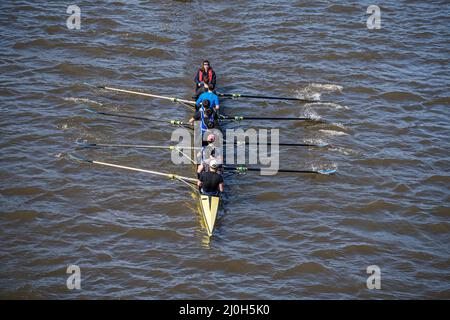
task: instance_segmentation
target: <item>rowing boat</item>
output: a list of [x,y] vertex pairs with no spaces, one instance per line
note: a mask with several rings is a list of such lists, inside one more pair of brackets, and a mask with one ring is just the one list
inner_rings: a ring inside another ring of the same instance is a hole
[[[222,206],[222,200],[220,196],[203,195],[197,186],[197,179],[193,177],[186,177],[171,173],[149,170],[89,159],[73,155],[69,153],[69,158],[75,161],[99,165],[162,176],[182,182],[192,188],[198,196],[198,201],[200,213],[208,236],[212,237],[219,210]],[[146,148],[165,149],[178,151],[190,160],[194,165],[196,174],[197,165],[195,161],[176,146],[160,146],[150,145],[98,143],[90,143],[86,141],[77,142],[78,146],[84,148],[96,147]],[[99,86],[96,88],[122,93],[138,95],[167,100],[187,106],[191,111],[194,109],[195,101],[186,100],[147,93],[110,87]],[[226,121],[258,120],[285,121],[317,121],[316,119],[297,117],[293,118],[265,117],[225,116],[221,114],[219,122]],[[98,115],[125,118],[142,121],[149,121],[159,125],[165,123],[158,118],[153,118],[116,113],[99,111],[88,108],[87,111],[98,114]],[[277,172],[317,174],[327,175],[335,173],[337,169],[311,169],[307,170],[285,169],[278,169]],[[229,172],[243,174],[249,171],[260,171],[262,168],[228,165],[223,164],[223,169]],[[328,146],[324,143],[314,144],[308,143],[282,143],[278,145],[293,146],[318,147],[321,148]],[[191,127],[188,123],[176,120],[170,120],[168,124],[184,127]],[[190,150],[199,150],[194,145]],[[237,141],[232,143],[237,145],[241,142]]]
[[[220,195],[216,196],[212,195],[208,195],[202,194],[199,190],[199,205],[202,218],[203,222],[204,222],[208,237],[212,236],[219,209],[222,203],[222,199]],[[220,122],[219,124],[219,128],[215,128],[222,132]]]

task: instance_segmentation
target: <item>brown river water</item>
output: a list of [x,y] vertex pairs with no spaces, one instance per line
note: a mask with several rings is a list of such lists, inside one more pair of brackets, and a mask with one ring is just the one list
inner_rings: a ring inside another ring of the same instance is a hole
[[[368,1],[282,1],[163,1],[77,1],[81,11],[80,29],[67,29],[67,1],[2,1],[0,5],[0,150],[0,297],[26,299],[363,299],[450,299],[449,88],[449,5],[447,1],[382,1],[381,8],[381,29],[369,30],[366,24]],[[319,116],[328,123],[274,122],[257,121],[230,123],[229,127],[256,128],[280,128],[280,142],[322,141],[332,145],[326,148],[280,147],[281,167],[297,169],[337,167],[336,175],[279,174],[275,176],[262,176],[255,172],[227,177],[223,214],[210,241],[201,223],[194,193],[179,182],[146,174],[72,162],[67,155],[74,152],[85,157],[136,167],[193,176],[193,166],[174,166],[167,150],[110,148],[77,150],[77,138],[92,142],[169,145],[173,126],[127,119],[115,119],[86,112],[85,108],[171,120],[188,120],[190,111],[175,103],[94,89],[84,83],[115,86],[190,99],[195,72],[204,58],[209,59],[217,74],[218,88],[223,92],[292,96],[314,95],[329,103],[301,103],[293,101],[223,100],[226,114],[275,117]],[[66,285],[68,265],[78,265],[81,271],[81,289],[69,290]],[[381,272],[381,289],[367,289],[367,266],[377,265]]]

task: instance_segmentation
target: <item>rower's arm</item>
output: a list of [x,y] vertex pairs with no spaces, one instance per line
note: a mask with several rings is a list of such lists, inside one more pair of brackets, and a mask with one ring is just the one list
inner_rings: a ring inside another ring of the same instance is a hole
[[218,110],[219,110],[220,106],[219,100],[217,95],[215,95],[214,98],[215,109]]
[[200,111],[196,111],[194,114],[193,118],[192,116],[191,119],[189,121],[190,125],[191,124],[196,120],[200,120],[201,118],[201,116]]
[[222,194],[224,191],[224,183],[223,182],[219,184],[219,190]]
[[203,177],[203,176],[204,175],[200,174],[197,180],[197,185],[198,187],[202,187],[202,181],[201,181]]

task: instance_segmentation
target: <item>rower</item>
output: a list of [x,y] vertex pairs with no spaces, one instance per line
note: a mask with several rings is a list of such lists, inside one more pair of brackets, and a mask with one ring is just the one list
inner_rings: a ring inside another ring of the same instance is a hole
[[199,97],[196,102],[196,106],[199,106],[203,101],[207,99],[210,103],[210,107],[215,110],[218,111],[220,107],[219,102],[218,96],[214,93],[214,87],[210,82],[207,87],[207,92],[202,93]]
[[202,93],[207,91],[207,86],[208,84],[212,84],[214,89],[216,85],[216,75],[210,64],[208,60],[204,60],[201,67],[198,71],[195,77],[195,81],[196,85],[195,92],[196,98]]
[[201,133],[202,137],[205,132],[209,129],[211,129],[215,128],[218,121],[218,117],[216,113],[210,108],[210,104],[209,100],[203,100],[199,108],[195,113],[194,115],[189,121],[192,125],[194,121],[202,120],[201,121]]
[[202,146],[202,150],[197,155],[198,159],[202,159],[201,163],[197,167],[197,171],[198,177],[201,172],[209,170],[210,161],[215,160],[218,166],[218,173],[223,173],[222,164],[223,164],[223,160],[219,153],[216,153],[216,146],[214,145],[215,139],[214,134],[209,134],[207,138],[206,145]]
[[223,174],[223,158],[220,156],[215,156],[211,155],[208,159],[203,159],[201,164],[197,166],[197,177],[200,177],[201,173],[209,171],[209,168],[211,164],[211,162],[215,161],[217,168],[217,173],[222,174]]
[[209,171],[202,172],[196,184],[200,187],[200,193],[207,195],[218,195],[224,191],[224,180],[221,174],[217,173],[218,163],[214,160],[212,160],[209,165]]
[[215,152],[214,151],[215,148],[214,143],[216,139],[214,134],[209,134],[205,142],[202,141],[202,147],[206,147],[209,146],[213,151],[211,153]]

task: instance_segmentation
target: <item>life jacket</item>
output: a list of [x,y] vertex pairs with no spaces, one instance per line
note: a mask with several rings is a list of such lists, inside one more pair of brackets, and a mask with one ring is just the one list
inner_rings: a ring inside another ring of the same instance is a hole
[[[209,68],[208,71],[208,83],[212,83],[213,73],[213,72],[212,68]],[[201,82],[205,81],[203,79],[203,70],[201,69],[199,69],[199,81]]]

